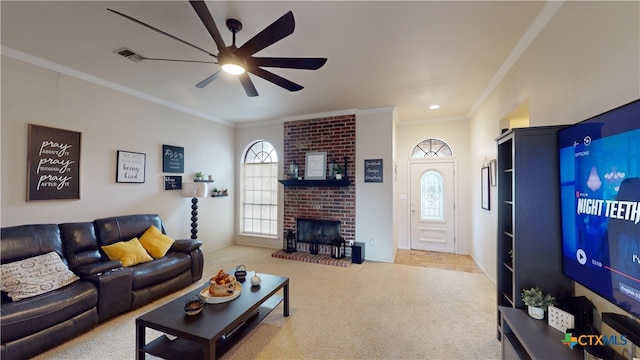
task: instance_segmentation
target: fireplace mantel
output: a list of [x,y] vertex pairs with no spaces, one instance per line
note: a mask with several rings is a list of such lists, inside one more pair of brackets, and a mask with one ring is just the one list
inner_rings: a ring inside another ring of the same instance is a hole
[[337,180],[333,179],[327,180],[298,180],[293,179],[289,180],[277,180],[286,187],[346,187],[351,185],[351,181],[348,179]]

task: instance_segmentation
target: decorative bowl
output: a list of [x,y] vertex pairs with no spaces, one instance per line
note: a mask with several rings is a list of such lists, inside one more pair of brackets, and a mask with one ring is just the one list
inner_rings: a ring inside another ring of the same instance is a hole
[[195,298],[190,300],[186,302],[184,309],[186,314],[189,315],[195,315],[201,312],[204,306],[204,301],[199,298]]
[[234,276],[230,275],[229,276],[230,281],[223,284],[218,284],[214,281],[210,281],[209,290],[209,295],[216,297],[223,297],[233,295],[236,287],[236,280]]

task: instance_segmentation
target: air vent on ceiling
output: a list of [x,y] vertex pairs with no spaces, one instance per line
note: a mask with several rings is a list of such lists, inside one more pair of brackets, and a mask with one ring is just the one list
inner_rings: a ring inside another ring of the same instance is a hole
[[143,60],[145,58],[140,55],[127,48],[122,48],[115,51],[118,54],[134,62],[139,62]]

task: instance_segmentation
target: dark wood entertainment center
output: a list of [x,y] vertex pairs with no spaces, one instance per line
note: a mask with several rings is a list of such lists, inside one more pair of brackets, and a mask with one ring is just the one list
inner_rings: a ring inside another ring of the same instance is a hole
[[[538,127],[510,129],[497,138],[497,200],[498,218],[497,241],[497,305],[499,309],[497,319],[497,336],[499,340],[506,338],[511,343],[514,337],[524,336],[527,332],[517,328],[527,322],[517,321],[524,306],[520,295],[523,289],[540,286],[545,293],[550,293],[558,298],[568,292],[572,292],[572,282],[562,273],[561,222],[559,188],[557,132],[562,126]],[[546,322],[532,319],[536,326],[547,326]],[[506,309],[519,309],[514,313]],[[504,324],[509,324],[509,328],[504,328]],[[560,344],[561,337],[555,340]],[[526,342],[521,339],[518,343]]]
[[[498,199],[497,260],[497,305],[515,308],[524,308],[520,294],[523,290],[539,285],[545,293],[550,293],[558,298],[568,292],[572,292],[572,283],[562,272],[561,225],[557,133],[561,126],[510,129],[497,138],[498,147],[497,172]],[[498,336],[500,336],[500,319],[498,318]]]
[[[583,351],[578,347],[571,349],[561,342],[565,334],[548,325],[546,320],[536,320],[528,316],[521,298],[521,291],[539,285],[545,293],[550,293],[560,300],[564,295],[573,293],[573,282],[562,272],[562,255],[558,131],[566,126],[547,126],[541,127],[510,129],[496,139],[498,148],[497,169],[497,200],[498,218],[497,241],[497,272],[498,338],[502,343],[502,359],[583,359]],[[640,342],[640,323],[624,315],[603,312],[602,321],[637,346]],[[614,354],[611,358],[622,359],[622,355]]]

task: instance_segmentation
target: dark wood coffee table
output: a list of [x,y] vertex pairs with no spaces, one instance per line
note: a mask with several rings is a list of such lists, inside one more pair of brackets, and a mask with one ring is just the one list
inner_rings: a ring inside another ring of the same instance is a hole
[[[196,315],[185,315],[184,306],[187,301],[199,295],[200,291],[209,285],[203,286],[141,316],[136,319],[136,359],[145,359],[145,353],[167,359],[215,359],[220,356],[256,326],[276,307],[283,301],[284,316],[289,317],[289,278],[259,273],[262,280],[260,286],[252,287],[249,280],[250,275],[242,285],[242,290],[239,298],[220,304],[206,304],[202,312]],[[147,344],[145,336],[145,328],[151,328],[170,335],[163,335]],[[283,296],[275,295],[282,288]]]

